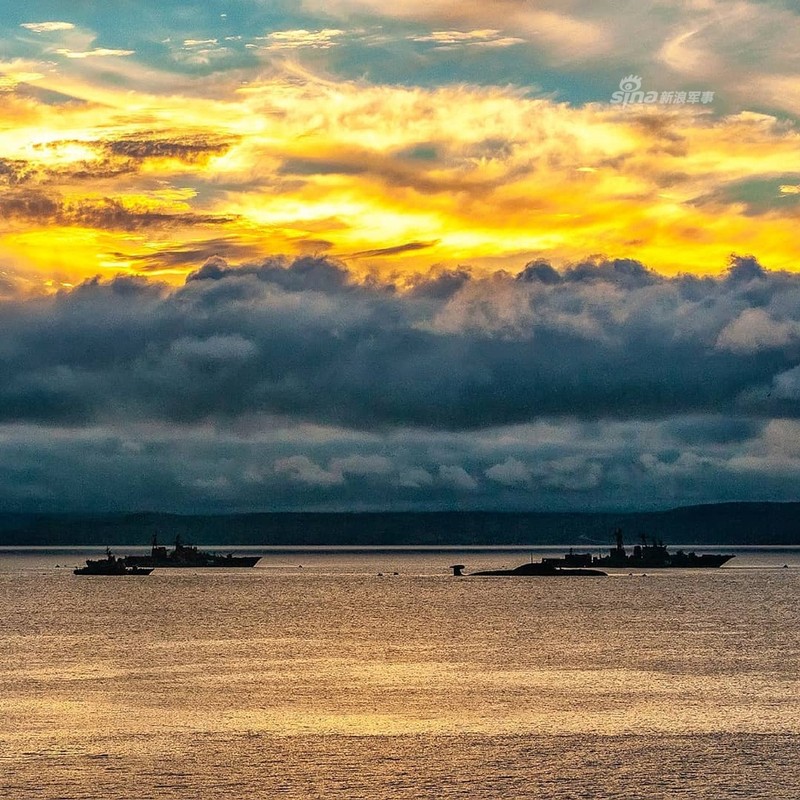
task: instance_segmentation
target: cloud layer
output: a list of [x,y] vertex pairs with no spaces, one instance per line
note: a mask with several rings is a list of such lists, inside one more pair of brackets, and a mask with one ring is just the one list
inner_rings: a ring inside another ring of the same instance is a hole
[[[800,276],[764,270],[753,258],[736,258],[721,278],[663,277],[632,261],[586,261],[561,272],[540,260],[514,273],[435,272],[399,285],[362,279],[339,262],[322,257],[272,258],[237,266],[212,258],[179,288],[123,277],[107,282],[93,280],[53,296],[2,303],[4,334],[1,345],[0,428],[5,448],[24,429],[28,443],[12,445],[28,455],[39,450],[37,473],[86,446],[108,469],[152,462],[148,483],[158,478],[174,507],[203,492],[206,506],[229,507],[282,504],[286,507],[467,506],[557,507],[580,503],[615,505],[668,502],[672,493],[699,499],[730,497],[747,485],[759,496],[783,496],[800,465]],[[192,451],[190,462],[169,455]]]
[[[222,508],[623,507],[724,499],[794,499],[800,468],[800,302],[796,239],[800,198],[798,12],[783,0],[645,0],[635,3],[407,0],[314,0],[210,4],[144,0],[132,5],[42,3],[5,9],[0,35],[0,508]],[[611,103],[624,76],[671,100],[702,89],[708,102]]]
[[237,418],[249,414],[283,414],[307,421],[366,429],[406,426],[459,430],[530,422],[541,418],[624,419],[702,413],[794,416],[800,408],[791,385],[800,347],[800,279],[790,273],[767,273],[753,259],[739,258],[722,278],[665,278],[632,261],[585,262],[560,273],[545,261],[533,262],[515,275],[501,271],[485,278],[447,271],[416,279],[406,288],[359,280],[339,262],[306,256],[290,262],[274,258],[236,268],[212,258],[177,290],[122,277],[107,283],[94,280],[52,298],[6,303],[2,363],[6,379],[0,391],[0,420],[101,421],[120,413],[127,419],[188,422]]

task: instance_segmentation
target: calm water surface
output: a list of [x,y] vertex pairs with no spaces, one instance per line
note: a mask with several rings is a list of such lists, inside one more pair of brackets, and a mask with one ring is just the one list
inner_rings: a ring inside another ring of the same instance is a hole
[[66,799],[225,798],[757,798],[800,798],[800,550],[742,551],[721,570],[618,573],[606,578],[451,578],[446,567],[459,562],[477,569],[519,565],[529,551],[272,552],[252,570],[157,570],[145,578],[77,577],[69,570],[91,551],[0,550],[0,797]]

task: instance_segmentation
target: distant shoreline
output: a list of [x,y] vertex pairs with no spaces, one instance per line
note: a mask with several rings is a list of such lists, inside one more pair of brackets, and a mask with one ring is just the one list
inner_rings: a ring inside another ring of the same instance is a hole
[[176,535],[203,547],[292,548],[323,547],[376,548],[481,548],[572,547],[593,550],[611,545],[614,528],[621,527],[629,544],[639,543],[642,534],[658,539],[673,548],[694,546],[769,547],[800,546],[800,503],[726,503],[678,508],[666,511],[622,512],[514,512],[492,511],[374,512],[275,512],[205,515],[183,515],[154,512],[119,514],[34,514],[0,513],[0,547],[19,546],[149,546],[154,535],[164,544],[171,544]]
[[[560,553],[571,548],[576,551],[595,552],[607,548],[586,547],[579,544],[543,545],[509,545],[501,543],[492,545],[354,545],[245,545],[212,543],[203,546],[209,550],[218,552],[284,554],[300,553],[331,554],[389,553],[408,554],[473,552],[478,553],[506,552],[524,554],[530,551]],[[679,549],[705,551],[714,549],[756,552],[789,552],[800,551],[800,545],[741,545],[719,544],[676,543],[669,546],[670,551]],[[60,545],[0,545],[0,553],[28,552],[33,553],[82,551],[105,552],[105,545],[64,544]],[[146,552],[150,548],[137,544],[120,543],[114,547],[121,549]]]

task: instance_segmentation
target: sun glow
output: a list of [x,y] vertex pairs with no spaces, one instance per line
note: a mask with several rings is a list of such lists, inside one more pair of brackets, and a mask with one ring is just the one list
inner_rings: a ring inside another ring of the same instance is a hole
[[[0,249],[17,269],[44,282],[66,276],[73,282],[100,271],[137,272],[146,257],[148,271],[178,280],[220,251],[215,242],[236,243],[249,258],[316,248],[342,258],[361,253],[356,269],[381,270],[383,253],[402,254],[403,270],[426,271],[432,263],[519,267],[527,259],[544,256],[559,264],[597,254],[636,258],[663,272],[722,270],[731,251],[755,251],[772,267],[793,268],[795,219],[789,202],[755,214],[747,202],[747,182],[800,170],[797,134],[767,115],[747,113],[717,118],[700,109],[634,111],[596,104],[575,107],[504,88],[459,86],[425,89],[328,80],[298,69],[241,82],[177,77],[136,66],[129,58],[124,60],[130,87],[122,91],[92,79],[93,72],[64,75],[43,69],[36,86],[76,98],[57,107],[7,93],[0,128],[0,160],[5,184]],[[197,260],[157,264],[161,248],[193,250]],[[775,177],[775,198],[796,196],[795,183]]]

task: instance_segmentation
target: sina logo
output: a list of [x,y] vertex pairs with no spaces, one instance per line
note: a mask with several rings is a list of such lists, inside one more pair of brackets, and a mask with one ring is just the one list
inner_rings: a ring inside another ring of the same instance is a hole
[[610,103],[624,106],[646,104],[670,104],[674,105],[695,104],[708,104],[714,101],[715,91],[698,90],[680,91],[675,90],[669,91],[642,91],[642,80],[640,76],[632,74],[623,78],[619,84],[619,89],[611,95]]
[[622,79],[619,84],[619,90],[613,93],[611,99],[611,104],[623,104],[621,105],[648,103],[657,103],[659,99],[659,92],[655,91],[645,92],[641,90],[642,80],[640,76],[632,74]]

